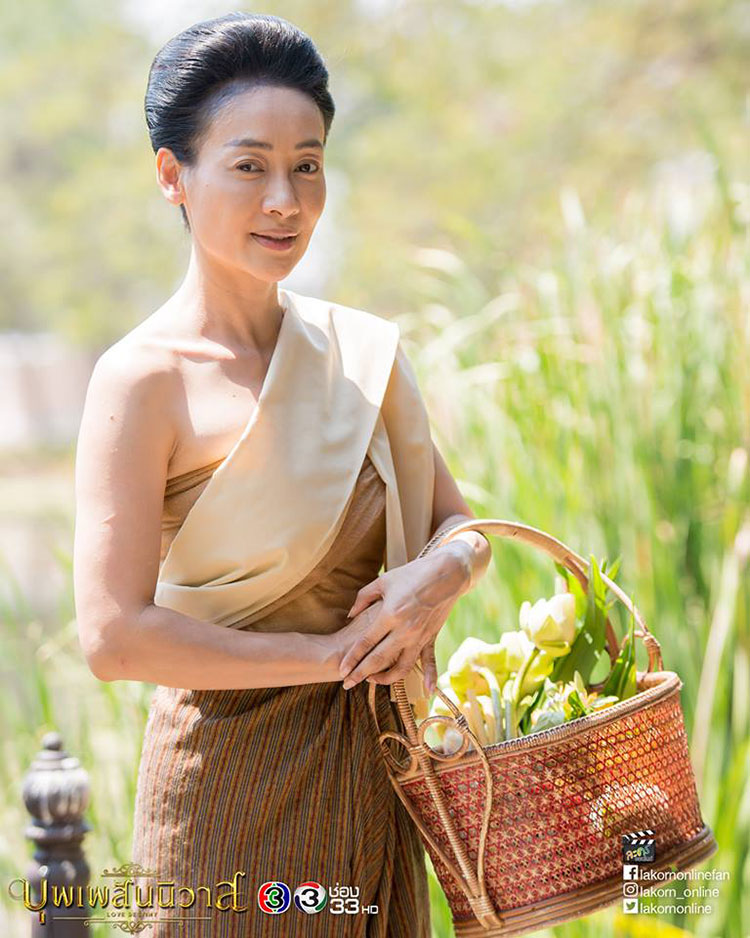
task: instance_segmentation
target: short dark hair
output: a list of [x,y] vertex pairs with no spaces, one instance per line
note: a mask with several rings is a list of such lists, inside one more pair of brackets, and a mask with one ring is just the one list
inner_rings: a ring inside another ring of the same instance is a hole
[[[145,113],[151,144],[155,154],[161,146],[171,149],[179,161],[187,165],[195,164],[201,138],[217,111],[231,98],[242,90],[259,85],[273,85],[297,89],[310,96],[320,109],[324,122],[326,140],[336,110],[328,86],[328,71],[315,45],[308,35],[287,20],[269,14],[233,12],[194,24],[169,40],[157,53],[150,67],[145,98]],[[184,205],[180,205],[185,227],[190,228]]]

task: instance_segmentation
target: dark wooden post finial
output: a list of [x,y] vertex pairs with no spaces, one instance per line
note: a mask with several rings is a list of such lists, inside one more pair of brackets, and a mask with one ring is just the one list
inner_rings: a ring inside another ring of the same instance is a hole
[[[24,833],[36,846],[27,874],[35,905],[39,903],[43,893],[42,884],[46,880],[48,896],[50,886],[83,888],[84,894],[89,881],[90,870],[82,848],[83,836],[92,828],[83,817],[90,795],[89,777],[76,758],[64,751],[61,734],[55,731],[44,734],[42,746],[23,781],[23,800],[32,820]],[[85,920],[88,909],[80,906],[58,907],[49,902],[42,911],[32,913],[31,938],[88,938],[90,932]]]

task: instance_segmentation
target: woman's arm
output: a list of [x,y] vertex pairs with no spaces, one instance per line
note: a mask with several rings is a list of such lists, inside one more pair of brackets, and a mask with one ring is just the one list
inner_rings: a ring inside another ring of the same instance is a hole
[[[435,641],[456,600],[473,586],[486,570],[492,555],[489,541],[480,532],[466,531],[422,557],[382,574],[359,591],[349,614],[353,621],[336,635],[342,649],[340,672],[346,689],[364,679],[387,685],[405,677],[419,658],[423,668],[425,684],[429,692],[434,690],[437,679]],[[475,517],[468,506],[434,443],[435,479],[433,506],[433,535],[457,522]]]
[[115,636],[107,655],[93,672],[100,679],[108,681],[121,679],[146,681],[167,686],[197,689],[218,689],[274,687],[340,681],[339,668],[340,656],[328,636],[295,632],[249,632],[205,622],[167,608],[149,604],[129,620],[122,620],[119,635],[110,628],[110,639]]
[[175,410],[182,384],[163,351],[138,349],[137,353],[114,345],[97,361],[87,392],[76,451],[76,514],[74,548],[74,588],[79,640],[91,671],[102,680],[128,679],[195,689],[218,689],[268,687],[341,680],[338,673],[339,654],[328,636],[293,632],[268,634],[238,630],[203,621],[154,604],[161,542],[161,517],[169,459],[175,443]]
[[[432,525],[432,538],[439,532],[459,522],[472,519],[476,517],[463,497],[442,456],[433,441],[435,468],[435,478]],[[457,535],[446,544],[432,550],[430,555],[449,550],[454,552],[463,563],[467,578],[465,588],[462,593],[470,590],[485,573],[491,559],[491,547],[486,537],[478,531],[466,531]],[[468,544],[468,549],[462,546]]]

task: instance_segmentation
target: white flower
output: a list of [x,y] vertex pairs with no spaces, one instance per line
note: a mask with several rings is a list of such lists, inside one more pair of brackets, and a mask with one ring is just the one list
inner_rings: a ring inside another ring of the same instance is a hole
[[555,657],[567,654],[576,634],[575,598],[572,593],[566,592],[553,595],[549,600],[540,599],[533,605],[528,601],[524,601],[519,611],[519,621],[522,630],[537,648]]

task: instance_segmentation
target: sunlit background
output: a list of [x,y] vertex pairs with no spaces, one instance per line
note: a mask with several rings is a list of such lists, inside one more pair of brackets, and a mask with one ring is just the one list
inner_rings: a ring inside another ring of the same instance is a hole
[[[477,516],[515,519],[546,530],[585,556],[623,557],[618,580],[661,642],[666,665],[684,680],[682,699],[703,812],[720,845],[708,866],[730,873],[708,915],[625,916],[613,908],[539,934],[570,938],[707,936],[745,938],[750,928],[750,173],[750,3],[713,0],[575,0],[498,2],[462,0],[291,0],[250,9],[282,15],[310,33],[327,62],[337,111],[326,151],[328,204],[307,254],[285,286],[398,319],[430,413],[436,441]],[[142,112],[148,66],[161,43],[192,22],[239,8],[207,2],[27,0],[0,11],[0,98],[2,102],[0,300],[0,580],[3,747],[0,762],[0,874],[4,884],[25,872],[30,852],[20,784],[47,730],[55,728],[91,776],[90,831],[84,843],[93,876],[131,857],[131,816],[142,736],[152,685],[99,682],[90,674],[78,647],[71,584],[74,443],[90,367],[104,348],[159,306],[181,281],[190,246],[178,212],[160,194]],[[529,549],[494,540],[494,567],[471,595],[460,601],[438,639],[439,667],[468,633],[489,639],[516,625],[520,602],[552,593],[553,564]],[[2,886],[0,932],[13,938],[29,934],[28,916]],[[430,870],[435,937],[453,935],[447,904]]]

